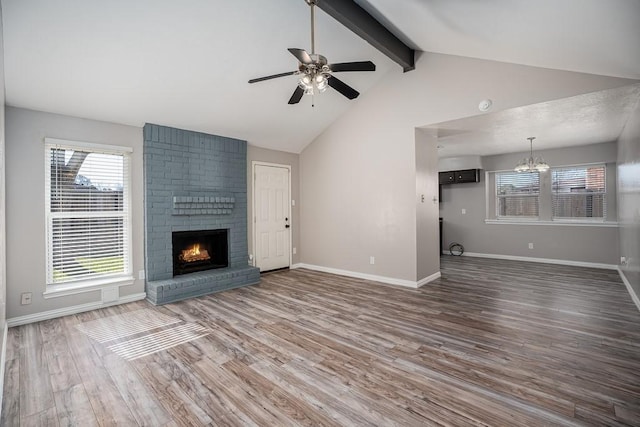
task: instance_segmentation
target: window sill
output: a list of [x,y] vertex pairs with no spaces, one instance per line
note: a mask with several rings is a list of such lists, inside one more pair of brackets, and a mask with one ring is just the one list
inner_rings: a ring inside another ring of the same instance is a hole
[[554,221],[523,219],[524,220],[510,219],[501,220],[497,219],[485,219],[485,224],[496,225],[525,225],[548,226],[565,226],[608,227],[618,227],[618,222],[610,221],[604,221],[606,222],[598,221],[559,221],[561,220]]
[[133,284],[135,280],[133,276],[128,276],[124,277],[110,278],[100,279],[96,279],[63,284],[47,285],[47,290],[42,294],[45,299],[53,298],[101,290],[105,288],[111,288],[117,286],[125,286]]

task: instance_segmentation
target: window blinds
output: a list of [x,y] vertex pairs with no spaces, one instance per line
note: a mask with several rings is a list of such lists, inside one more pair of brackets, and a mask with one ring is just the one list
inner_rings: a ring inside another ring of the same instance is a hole
[[552,169],[552,207],[554,219],[597,219],[604,220],[606,216],[606,167],[602,165],[587,166]]
[[47,283],[52,284],[130,274],[130,248],[129,229],[130,225],[129,198],[130,165],[128,152],[101,151],[95,148],[71,147],[50,144],[46,144],[47,250]]
[[495,174],[496,188],[496,217],[539,217],[539,193],[540,189],[539,178],[539,173],[499,172]]

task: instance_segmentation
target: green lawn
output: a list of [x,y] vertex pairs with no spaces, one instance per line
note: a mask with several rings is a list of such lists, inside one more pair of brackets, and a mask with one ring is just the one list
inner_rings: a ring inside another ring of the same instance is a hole
[[[92,258],[90,257],[79,257],[74,260],[85,269],[95,273],[116,273],[124,271],[124,258],[115,256],[113,257]],[[74,279],[73,274],[68,274],[62,271],[54,269],[53,274],[53,279],[54,283],[58,283],[72,280]]]

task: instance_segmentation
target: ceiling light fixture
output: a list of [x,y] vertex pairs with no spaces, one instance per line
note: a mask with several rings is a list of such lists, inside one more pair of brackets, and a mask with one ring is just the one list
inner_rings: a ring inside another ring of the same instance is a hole
[[313,66],[307,67],[297,83],[299,87],[304,90],[304,94],[312,95],[317,92],[321,93],[327,90],[328,84],[328,80],[330,71],[326,65],[319,69]]
[[550,166],[546,163],[542,157],[533,158],[532,143],[535,137],[530,137],[526,139],[528,139],[530,143],[530,156],[521,160],[514,169],[517,172],[545,172],[549,170]]
[[288,48],[289,52],[297,58],[299,64],[297,70],[267,76],[249,80],[249,84],[292,75],[299,76],[297,86],[287,104],[298,104],[305,94],[310,95],[323,92],[330,86],[348,99],[356,99],[360,93],[334,76],[333,73],[345,72],[375,71],[376,67],[371,61],[361,61],[329,64],[326,57],[315,53],[315,8],[317,0],[304,0],[310,6],[311,16],[311,53],[307,53],[304,49],[294,48]]
[[311,12],[311,53],[309,56],[312,62],[308,64],[304,64],[299,67],[302,74],[298,82],[298,86],[303,89],[305,95],[313,95],[317,92],[322,93],[327,89],[331,70],[328,65],[327,59],[323,56],[315,53],[315,10],[316,0],[304,0],[310,6]]

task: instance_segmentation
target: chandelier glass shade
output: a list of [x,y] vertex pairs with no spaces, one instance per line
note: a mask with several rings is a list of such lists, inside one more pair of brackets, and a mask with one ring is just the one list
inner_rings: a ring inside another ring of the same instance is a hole
[[532,148],[532,143],[535,137],[530,137],[526,139],[528,139],[530,143],[530,156],[522,159],[516,166],[513,171],[520,172],[547,172],[550,168],[549,164],[547,164],[541,156],[534,158]]

